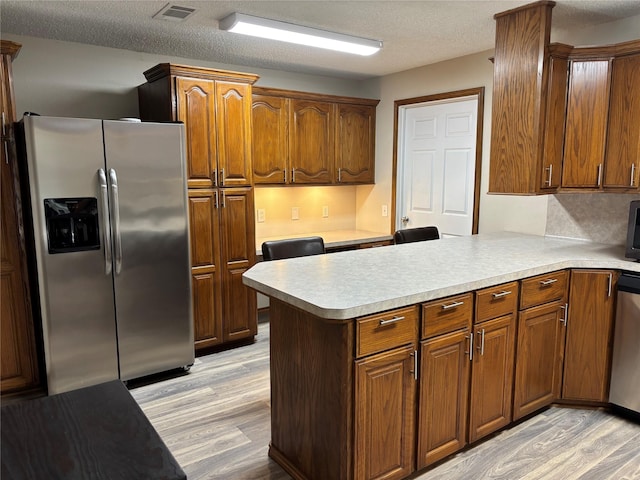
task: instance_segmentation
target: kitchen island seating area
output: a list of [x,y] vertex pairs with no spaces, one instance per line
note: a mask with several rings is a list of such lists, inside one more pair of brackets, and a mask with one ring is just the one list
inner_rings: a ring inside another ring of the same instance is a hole
[[282,240],[267,241],[262,243],[262,254],[265,261],[316,255],[325,253],[325,245],[322,237],[315,236],[310,237],[286,239]]
[[427,226],[423,227],[419,227],[399,230],[394,233],[394,243],[397,244],[409,243],[421,241],[435,240],[440,238],[439,231],[436,226]]

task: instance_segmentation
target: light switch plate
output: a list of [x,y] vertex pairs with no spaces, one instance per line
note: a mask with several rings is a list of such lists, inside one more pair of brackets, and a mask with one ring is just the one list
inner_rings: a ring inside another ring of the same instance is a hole
[[299,207],[292,207],[291,212],[291,219],[294,220],[298,220],[299,218]]
[[388,215],[388,210],[387,205],[382,205],[381,213],[383,217],[387,217]]
[[257,222],[259,223],[261,223],[265,222],[265,209],[258,209],[257,212]]
[[327,206],[323,206],[322,209],[322,217],[325,218],[329,216],[329,207]]

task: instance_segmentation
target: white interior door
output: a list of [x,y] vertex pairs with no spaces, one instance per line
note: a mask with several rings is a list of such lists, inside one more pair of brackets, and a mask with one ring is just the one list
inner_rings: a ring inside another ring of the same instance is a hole
[[472,96],[404,106],[399,109],[398,170],[396,229],[412,228],[430,225],[437,225],[442,237],[451,236],[471,235],[473,226],[478,96]]

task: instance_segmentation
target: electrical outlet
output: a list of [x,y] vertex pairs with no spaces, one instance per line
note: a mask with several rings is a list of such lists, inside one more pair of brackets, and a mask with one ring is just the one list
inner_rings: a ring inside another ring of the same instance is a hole
[[329,207],[327,206],[323,206],[322,209],[322,216],[323,218],[327,218],[329,215]]
[[299,207],[292,207],[291,212],[291,219],[294,220],[298,220],[299,218]]
[[258,223],[262,223],[265,222],[265,210],[263,209],[258,209],[257,212],[257,219]]
[[388,215],[388,209],[387,205],[382,205],[381,212],[381,213],[383,217],[387,217]]

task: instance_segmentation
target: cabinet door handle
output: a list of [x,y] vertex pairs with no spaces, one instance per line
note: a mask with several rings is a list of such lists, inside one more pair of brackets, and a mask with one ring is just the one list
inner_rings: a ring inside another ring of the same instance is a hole
[[449,304],[441,304],[442,310],[446,310],[454,308],[460,306],[464,304],[464,301],[456,301]]
[[341,168],[338,168],[338,183],[342,182],[341,181]]
[[418,380],[418,359],[417,350],[413,350],[415,351],[409,355],[414,358],[413,359],[413,370],[412,372],[415,380]]
[[476,331],[476,335],[480,335],[480,345],[479,345],[476,347],[479,351],[480,349],[480,355],[484,355],[484,327],[481,331],[477,332]]
[[635,164],[634,162],[631,166],[631,173],[630,186],[633,187],[635,182]]
[[492,293],[493,298],[496,299],[504,297],[511,294],[513,292],[509,291],[501,291],[503,292],[498,292]]
[[464,353],[469,355],[469,360],[472,361],[473,359],[473,344],[474,334],[472,333],[469,334],[471,335],[464,337],[468,339],[469,339],[469,350]]
[[5,111],[1,112],[2,131],[2,135],[5,136],[6,134],[6,129],[5,124],[6,126],[5,119]]
[[549,173],[548,174],[548,178],[546,182],[545,182],[549,188],[552,184],[552,176],[553,164],[550,164],[549,167],[545,168]]
[[601,186],[602,174],[602,164],[599,164],[598,167],[598,172],[597,185],[598,187]]
[[560,319],[560,321],[565,327],[567,326],[568,310],[568,303],[565,303],[565,305],[559,307],[563,310],[563,318]]
[[559,280],[557,279],[546,279],[548,280],[543,280],[538,283],[543,286],[547,286],[555,283]]
[[220,186],[224,186],[224,178],[225,180],[224,173],[224,169],[223,167],[220,171],[220,178],[219,182]]
[[393,318],[382,320],[380,320],[379,325],[380,326],[388,325],[405,319],[405,317],[403,316],[394,316]]
[[283,171],[284,175],[284,182],[286,185],[287,181],[287,172],[286,167]]
[[214,186],[217,187],[218,187],[218,171],[219,170],[215,169],[213,171],[213,176]]
[[216,209],[219,208],[218,195],[218,190],[214,191],[214,206]]
[[220,203],[222,208],[225,208],[225,192],[223,191],[221,192],[220,193]]
[[292,168],[292,172],[291,177],[292,178],[291,183],[295,183],[295,168]]
[[612,291],[612,275],[610,272],[608,275],[608,297],[611,297]]
[[5,164],[9,164],[8,144],[8,142],[7,140],[3,140],[4,151],[5,155]]

